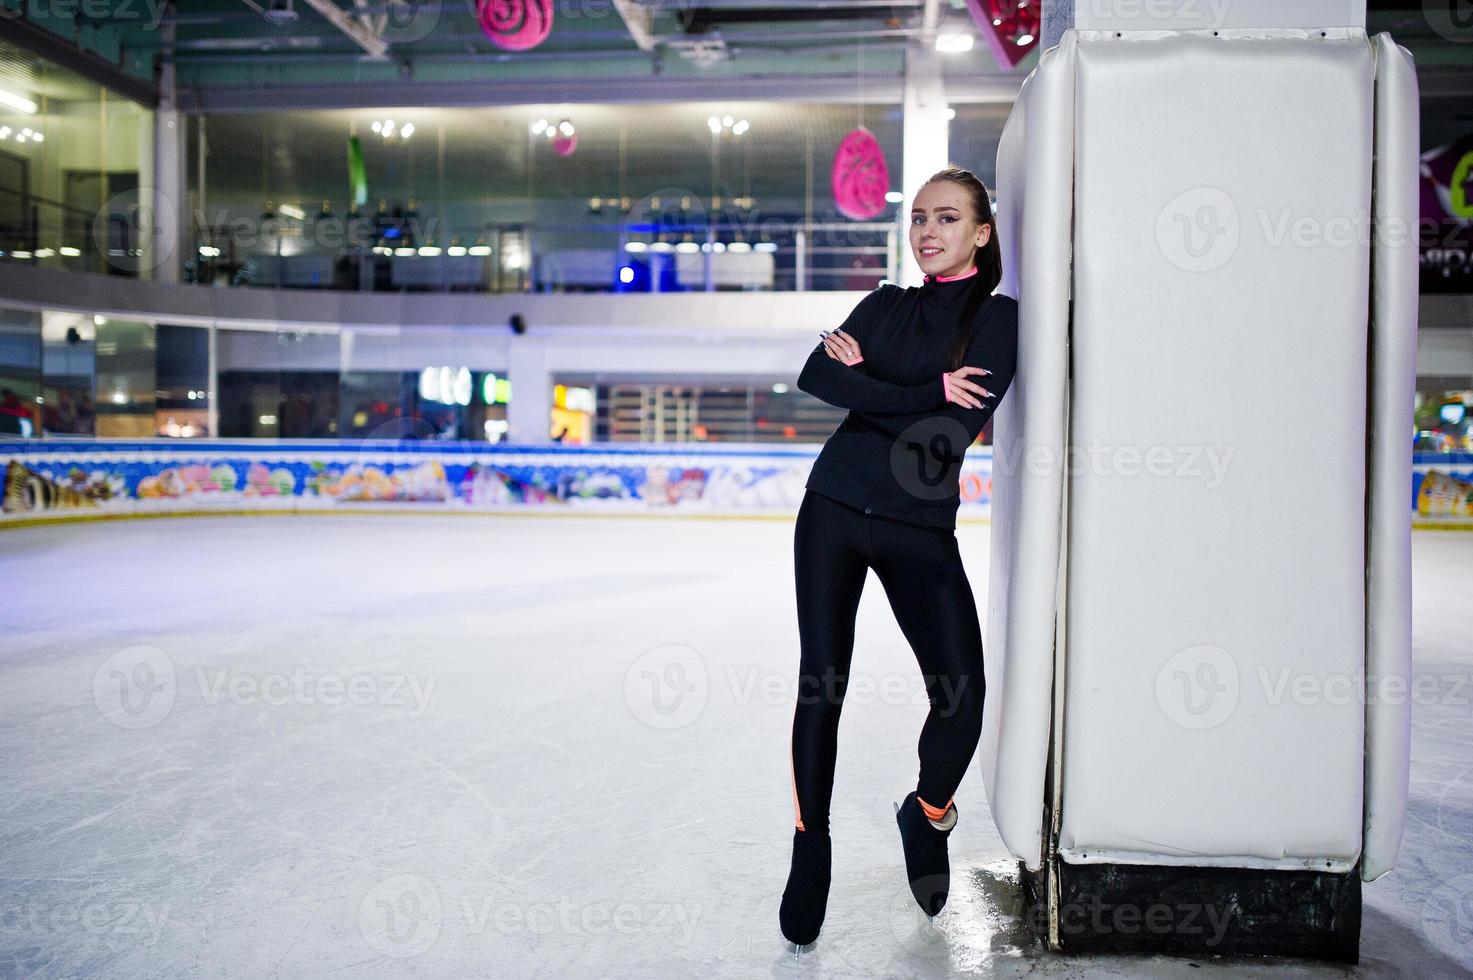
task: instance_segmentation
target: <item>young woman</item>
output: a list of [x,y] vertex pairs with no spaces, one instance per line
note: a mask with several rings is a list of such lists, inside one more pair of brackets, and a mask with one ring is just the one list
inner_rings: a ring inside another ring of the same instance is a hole
[[975,603],[954,534],[962,459],[1010,386],[1016,363],[1017,303],[993,292],[1002,275],[996,225],[985,185],[968,170],[952,167],[934,174],[916,194],[910,214],[909,244],[925,278],[920,288],[884,284],[862,299],[840,329],[828,334],[809,356],[796,382],[800,389],[850,412],[828,439],[813,466],[795,523],[794,561],[802,661],[790,744],[795,820],[791,865],[779,912],[783,936],[800,947],[816,939],[824,918],[831,874],[829,819],[838,724],[851,662],[857,607],[869,568],[877,573],[897,621],[922,669],[931,706],[919,737],[919,780],[897,812],[908,881],[915,899],[929,916],[941,911],[949,889],[947,839],[959,815],[952,799],[980,740],[984,691],[982,636]]

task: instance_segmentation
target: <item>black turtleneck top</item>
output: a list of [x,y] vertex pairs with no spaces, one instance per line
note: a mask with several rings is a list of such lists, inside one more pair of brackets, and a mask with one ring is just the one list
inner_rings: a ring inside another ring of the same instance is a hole
[[840,328],[859,343],[862,359],[851,366],[829,356],[821,341],[810,354],[797,380],[797,388],[849,412],[825,443],[810,472],[806,488],[871,514],[919,525],[954,530],[960,499],[960,468],[966,449],[974,442],[1010,386],[1016,368],[1017,336],[1017,301],[995,292],[979,308],[963,364],[987,368],[992,374],[970,373],[966,378],[993,393],[978,409],[946,401],[942,376],[967,295],[977,278],[971,277],[941,281],[928,277],[920,288],[883,284],[861,300]]

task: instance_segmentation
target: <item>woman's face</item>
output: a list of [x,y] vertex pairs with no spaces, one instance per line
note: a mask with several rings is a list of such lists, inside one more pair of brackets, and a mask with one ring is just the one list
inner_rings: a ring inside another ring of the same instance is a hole
[[909,242],[917,262],[923,272],[931,276],[945,277],[965,273],[973,263],[974,249],[985,244],[990,239],[991,225],[976,223],[969,194],[961,185],[949,180],[938,180],[922,187],[915,197],[910,215]]

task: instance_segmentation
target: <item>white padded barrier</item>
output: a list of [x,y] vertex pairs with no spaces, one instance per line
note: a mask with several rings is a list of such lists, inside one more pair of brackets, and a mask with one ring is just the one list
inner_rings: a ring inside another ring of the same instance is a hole
[[1373,240],[1369,444],[1370,448],[1367,574],[1367,672],[1372,691],[1382,693],[1368,705],[1365,780],[1366,797],[1362,878],[1371,881],[1393,867],[1401,839],[1408,794],[1411,716],[1410,698],[1397,696],[1388,678],[1411,678],[1411,568],[1407,510],[1411,465],[1406,428],[1413,412],[1418,301],[1418,249],[1416,231],[1419,214],[1417,161],[1420,150],[1418,86],[1411,54],[1384,33],[1376,36],[1376,142],[1374,210],[1377,232]]
[[[1033,871],[1041,867],[1054,683],[1062,684],[1060,856],[1067,861],[1350,870],[1374,879],[1394,863],[1406,801],[1409,723],[1405,699],[1364,698],[1365,684],[1410,677],[1409,457],[1404,436],[1411,410],[1416,312],[1417,85],[1409,54],[1385,36],[1364,37],[1362,3],[1306,3],[1287,25],[1275,5],[1242,3],[1231,30],[1069,30],[1027,78],[999,144],[997,190],[1006,293],[1020,300],[1019,374],[997,414],[982,770],[995,822],[1008,851]],[[1055,615],[1067,640],[1067,668],[1055,679]],[[1379,230],[1404,223],[1400,240],[1370,240],[1373,214]]]
[[994,415],[993,504],[985,668],[987,688],[981,754],[984,782],[994,820],[1007,849],[1034,871],[1041,867],[1042,802],[1048,754],[1061,505],[1067,363],[1075,41],[1071,32],[1059,44],[1042,52],[1038,67],[1026,78],[1000,140],[997,166],[998,230],[1005,276],[998,291],[1019,300],[1019,358],[1013,384]]
[[1358,698],[1295,694],[1299,677],[1327,691],[1357,681],[1364,665],[1363,534],[1369,235],[1355,236],[1370,220],[1373,62],[1367,41],[1285,38],[1262,43],[1170,34],[1079,43],[1071,446],[1105,451],[1069,474],[1066,698],[1061,853],[1067,861],[1348,869],[1360,854],[1363,710]]

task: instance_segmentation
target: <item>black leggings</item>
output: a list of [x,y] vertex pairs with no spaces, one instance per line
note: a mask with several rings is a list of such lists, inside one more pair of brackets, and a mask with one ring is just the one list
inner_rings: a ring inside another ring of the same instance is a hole
[[[876,570],[899,626],[918,660],[931,707],[919,737],[918,797],[938,812],[948,807],[980,740],[985,689],[982,639],[976,605],[953,532],[871,515],[810,490],[805,492],[795,523],[794,548],[796,592],[801,651],[799,684],[792,729],[791,758],[796,827],[827,832],[834,777],[838,725],[852,658],[856,614],[868,569]],[[873,690],[883,693],[888,686],[877,682]]]

